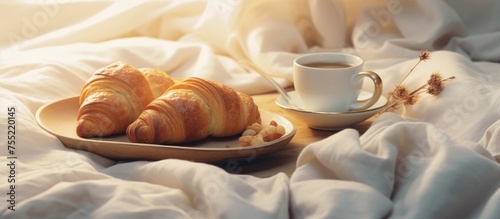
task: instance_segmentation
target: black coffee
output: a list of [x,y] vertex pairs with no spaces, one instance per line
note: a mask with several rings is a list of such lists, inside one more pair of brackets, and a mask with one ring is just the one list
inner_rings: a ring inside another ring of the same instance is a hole
[[305,66],[315,68],[345,68],[352,67],[353,65],[349,63],[335,62],[313,62],[309,63],[303,64]]

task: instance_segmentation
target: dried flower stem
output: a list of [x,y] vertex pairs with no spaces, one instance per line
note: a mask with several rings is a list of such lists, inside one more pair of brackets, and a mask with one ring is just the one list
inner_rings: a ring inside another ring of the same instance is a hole
[[408,105],[413,105],[418,101],[420,94],[427,93],[435,96],[439,95],[444,88],[446,81],[451,80],[456,78],[454,76],[443,79],[441,75],[437,72],[432,73],[429,79],[426,84],[422,85],[413,91],[412,92],[408,92],[405,86],[402,85],[407,78],[422,61],[427,61],[430,57],[430,53],[426,50],[421,50],[418,61],[409,71],[395,87],[393,90],[388,93],[388,104],[377,114],[381,114],[391,108],[397,108],[397,106],[401,104]]
[[414,70],[422,61],[428,61],[426,60],[430,59],[430,53],[427,51],[429,50],[420,50],[419,59],[418,61],[407,73],[400,81],[396,86],[395,90],[389,92],[388,97],[391,98],[393,97],[393,93],[406,79]]
[[419,60],[410,70],[400,81],[397,85],[401,85],[404,81],[413,71],[420,63],[422,60]]

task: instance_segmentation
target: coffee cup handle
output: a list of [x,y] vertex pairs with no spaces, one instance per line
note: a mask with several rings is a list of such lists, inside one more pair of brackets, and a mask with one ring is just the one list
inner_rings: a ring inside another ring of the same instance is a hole
[[379,75],[376,73],[372,71],[364,71],[357,74],[356,77],[367,77],[371,79],[373,81],[374,85],[374,90],[373,94],[369,99],[363,100],[358,100],[354,103],[350,105],[350,110],[354,111],[358,111],[367,109],[375,104],[379,99],[382,93],[383,85],[382,81]]

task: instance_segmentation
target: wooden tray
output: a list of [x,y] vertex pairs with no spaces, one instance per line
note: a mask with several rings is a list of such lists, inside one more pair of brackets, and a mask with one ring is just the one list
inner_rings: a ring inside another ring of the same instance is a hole
[[239,146],[238,140],[238,136],[227,138],[209,138],[203,141],[186,145],[166,145],[133,143],[124,135],[102,138],[82,138],[76,135],[76,118],[79,106],[78,103],[78,97],[72,97],[53,102],[45,105],[38,109],[36,115],[37,123],[45,130],[55,136],[68,148],[88,151],[109,158],[119,160],[144,160],[179,159],[211,163],[235,160],[251,159],[278,151],[288,144],[295,134],[296,130],[291,122],[282,116],[265,111],[260,111],[263,124],[268,124],[271,120],[275,120],[278,124],[283,125],[286,131],[285,135],[280,138],[262,145],[246,147]]

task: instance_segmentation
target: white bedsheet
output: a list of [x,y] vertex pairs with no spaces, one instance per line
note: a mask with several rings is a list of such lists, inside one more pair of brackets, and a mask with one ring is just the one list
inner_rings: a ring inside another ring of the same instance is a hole
[[[2,36],[0,40],[0,156],[0,214],[2,218],[500,218],[500,209],[500,62],[500,4],[495,0],[467,1],[404,0],[372,1],[283,0],[100,1],[25,1],[0,1]],[[257,74],[244,71],[237,63],[237,59],[250,59],[274,75],[284,87],[292,85],[291,62],[298,54],[323,51],[347,52],[359,55],[366,60],[366,68],[377,72],[383,77],[386,94],[417,61],[420,49],[430,49],[431,59],[420,64],[407,80],[409,88],[424,84],[430,73],[438,71],[445,77],[454,76],[439,97],[423,96],[416,105],[381,115],[362,137],[356,130],[347,129],[306,147],[297,160],[297,169],[290,177],[283,173],[265,178],[233,174],[211,165],[179,160],[117,162],[88,152],[66,149],[58,139],[44,131],[35,122],[35,112],[41,105],[66,97],[78,95],[83,84],[96,69],[119,60],[138,66],[158,67],[178,78],[197,76],[218,80],[250,95],[271,91],[272,87]],[[8,144],[13,135],[8,133],[9,109],[15,109],[15,152],[9,156]]]

